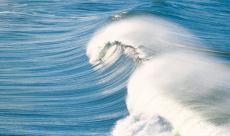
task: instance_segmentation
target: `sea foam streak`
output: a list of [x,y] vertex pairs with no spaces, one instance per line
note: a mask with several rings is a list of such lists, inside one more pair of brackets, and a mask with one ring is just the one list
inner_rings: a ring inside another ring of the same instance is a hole
[[209,56],[194,51],[200,44],[197,39],[184,29],[174,24],[168,22],[156,17],[141,17],[134,17],[110,24],[97,32],[90,41],[88,46],[87,53],[92,64],[99,64],[98,60],[103,59],[108,64],[113,63],[118,55],[114,55],[113,59],[108,57],[112,54],[126,53],[117,50],[118,46],[105,47],[107,42],[119,41],[133,47],[133,51],[140,50],[138,54],[142,58],[147,58],[131,77],[128,84],[128,93],[126,102],[129,112],[129,116],[117,122],[113,130],[111,135],[116,136],[170,136],[174,135],[187,136],[230,136],[230,108],[228,107],[230,103],[230,72],[228,66]]

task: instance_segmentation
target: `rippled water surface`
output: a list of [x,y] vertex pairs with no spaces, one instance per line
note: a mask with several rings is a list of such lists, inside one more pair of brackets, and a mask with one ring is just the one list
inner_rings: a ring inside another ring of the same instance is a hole
[[130,75],[134,70],[136,65],[128,56],[122,56],[111,65],[105,68],[90,65],[86,54],[87,44],[95,32],[102,27],[121,18],[142,15],[157,16],[180,25],[188,30],[199,39],[203,44],[200,48],[212,50],[220,59],[225,60],[228,64],[230,57],[230,3],[226,0],[205,0],[201,1],[193,0],[124,0],[77,0],[73,1],[67,0],[0,0],[0,135],[65,135],[88,136],[104,136],[109,135],[116,121],[128,115],[125,99],[127,92],[126,85]]

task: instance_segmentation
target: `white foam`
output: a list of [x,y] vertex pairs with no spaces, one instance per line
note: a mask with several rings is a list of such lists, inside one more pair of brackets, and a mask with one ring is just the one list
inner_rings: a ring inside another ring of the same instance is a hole
[[123,119],[118,121],[114,129],[113,130],[113,135],[116,136],[168,136],[172,134],[172,128],[170,124],[159,116],[145,116],[141,114],[139,115],[130,115]]
[[230,104],[229,97],[230,99],[230,87],[229,83],[230,79],[230,72],[227,66],[215,62],[215,61],[204,56],[187,53],[177,53],[173,54],[162,55],[144,63],[132,76],[129,82],[128,87],[127,105],[130,114],[142,114],[146,116],[160,115],[167,119],[172,125],[179,132],[181,136],[229,136],[230,134],[229,115],[230,109],[226,107]]

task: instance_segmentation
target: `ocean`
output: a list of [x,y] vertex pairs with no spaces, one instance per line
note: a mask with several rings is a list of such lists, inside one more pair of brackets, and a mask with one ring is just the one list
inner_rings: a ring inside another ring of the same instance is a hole
[[200,1],[194,0],[105,0],[0,0],[0,135],[7,136],[17,135],[24,136],[124,136],[230,136],[230,131],[230,16],[230,4],[228,0],[204,0]]

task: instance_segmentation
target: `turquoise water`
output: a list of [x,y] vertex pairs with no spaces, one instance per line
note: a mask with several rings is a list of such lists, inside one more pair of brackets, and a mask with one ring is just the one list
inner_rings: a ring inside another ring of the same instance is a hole
[[[228,63],[230,58],[230,3],[226,0],[206,0],[202,1],[190,0],[125,0],[127,1],[97,0],[82,1],[56,0],[0,0],[0,135],[65,135],[88,136],[106,136],[110,134],[116,122],[129,114],[125,100],[127,93],[126,85],[130,76],[137,66],[129,57],[125,56],[120,57],[117,61],[105,69],[90,64],[86,53],[88,42],[96,31],[100,28],[108,24],[115,22],[117,18],[121,20],[131,16],[138,16],[142,15],[157,16],[161,18],[177,24],[186,29],[202,42],[201,49],[210,50],[220,59]],[[230,119],[229,114],[226,119]]]

